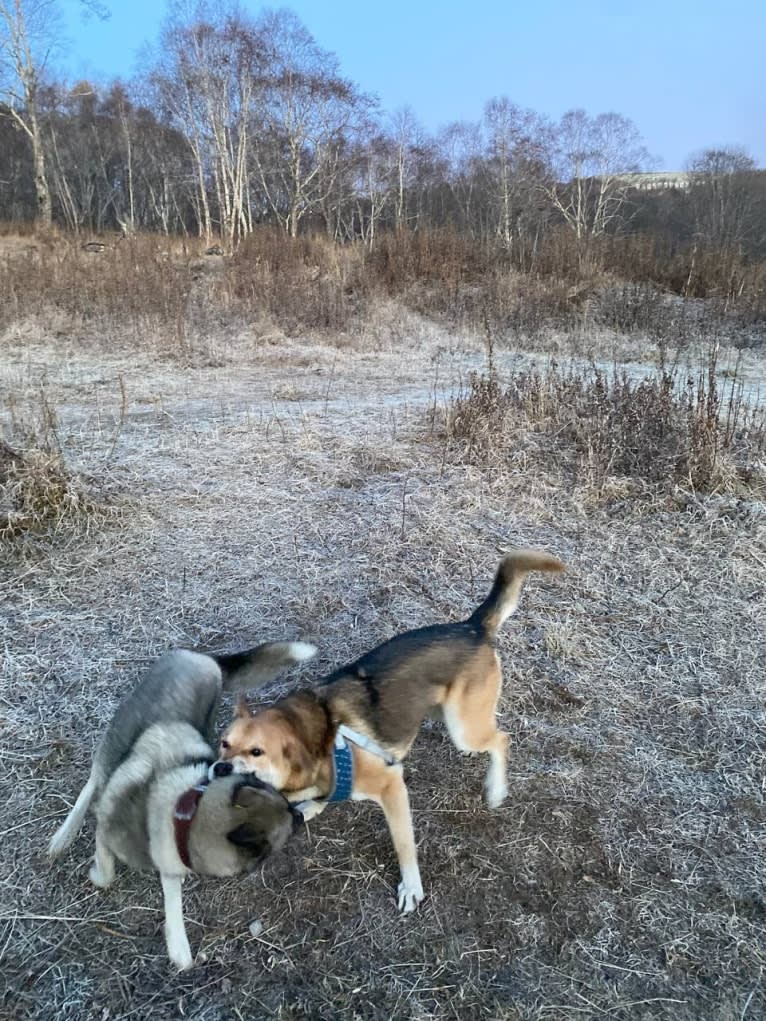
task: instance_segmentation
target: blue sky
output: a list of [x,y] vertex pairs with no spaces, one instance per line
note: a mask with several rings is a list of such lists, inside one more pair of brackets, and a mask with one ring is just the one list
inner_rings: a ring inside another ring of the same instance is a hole
[[[662,168],[679,169],[691,152],[713,145],[741,144],[766,167],[766,0],[562,0],[462,0],[388,0],[381,4],[356,0],[299,0],[293,3],[264,5],[243,0],[241,6],[255,13],[264,6],[287,6],[294,10],[323,47],[337,53],[343,73],[366,91],[376,94],[388,112],[407,104],[430,132],[454,119],[477,120],[487,99],[502,95],[555,118],[579,105],[593,114],[613,110],[633,119]],[[165,8],[158,0],[111,0],[112,17],[105,23],[80,18],[75,0],[66,0],[68,41],[62,63],[69,75],[104,80],[133,73],[142,43],[155,40]]]

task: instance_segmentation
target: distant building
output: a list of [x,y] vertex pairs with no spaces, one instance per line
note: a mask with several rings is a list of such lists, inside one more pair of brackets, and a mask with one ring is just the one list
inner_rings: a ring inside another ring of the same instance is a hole
[[693,183],[695,178],[702,176],[691,172],[671,171],[659,171],[661,172],[629,173],[615,175],[615,179],[638,190],[647,191],[660,191],[676,189],[685,191],[689,189]]

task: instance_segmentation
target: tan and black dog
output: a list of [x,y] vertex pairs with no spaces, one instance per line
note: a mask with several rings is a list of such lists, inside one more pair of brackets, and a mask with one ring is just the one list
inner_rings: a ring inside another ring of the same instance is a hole
[[311,802],[301,807],[305,819],[320,812],[329,800],[373,800],[382,806],[402,870],[397,902],[404,913],[413,910],[423,897],[407,789],[401,765],[426,716],[441,716],[456,747],[465,752],[486,752],[491,756],[485,783],[487,805],[498,807],[507,794],[506,767],[509,736],[498,729],[495,716],[502,678],[500,661],[494,647],[495,635],[505,619],[515,611],[526,574],[537,571],[560,572],[565,566],[552,555],[537,550],[519,549],[509,552],[500,565],[489,595],[466,621],[425,627],[398,635],[325,678],[319,686],[290,694],[273,706],[252,714],[242,699],[236,717],[221,739],[219,759],[210,770],[216,776],[232,772],[252,773],[284,793],[291,802]]

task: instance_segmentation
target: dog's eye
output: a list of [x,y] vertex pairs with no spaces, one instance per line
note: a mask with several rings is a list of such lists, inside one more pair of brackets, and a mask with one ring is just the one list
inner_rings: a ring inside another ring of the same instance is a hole
[[262,756],[263,752],[264,751],[260,748],[255,748],[251,749],[249,754],[254,757]]
[[228,741],[222,740],[220,744],[222,749],[227,750],[230,748],[230,744]]

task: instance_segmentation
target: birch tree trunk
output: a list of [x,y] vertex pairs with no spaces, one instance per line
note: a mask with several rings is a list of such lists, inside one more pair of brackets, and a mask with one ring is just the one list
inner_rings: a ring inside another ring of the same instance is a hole
[[32,151],[33,180],[36,202],[36,222],[45,229],[52,224],[52,206],[47,174],[44,144],[38,110],[38,81],[39,69],[33,55],[33,44],[28,25],[28,13],[39,27],[39,33],[45,32],[48,27],[47,22],[53,13],[52,0],[0,0],[0,64],[4,65],[9,84],[0,92],[0,100],[7,108],[8,113],[29,139]]

